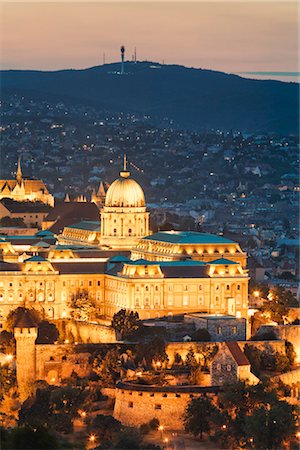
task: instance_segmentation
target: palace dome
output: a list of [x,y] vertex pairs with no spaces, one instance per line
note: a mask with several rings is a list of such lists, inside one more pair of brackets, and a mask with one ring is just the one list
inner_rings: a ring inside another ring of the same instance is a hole
[[130,177],[130,172],[126,170],[120,172],[120,177],[112,183],[108,190],[106,194],[105,205],[107,207],[145,207],[145,200],[144,193],[141,187],[135,180]]

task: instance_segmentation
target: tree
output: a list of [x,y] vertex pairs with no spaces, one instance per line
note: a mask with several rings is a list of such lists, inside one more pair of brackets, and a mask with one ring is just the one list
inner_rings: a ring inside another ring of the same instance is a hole
[[296,356],[296,351],[295,353],[294,347],[292,343],[286,340],[285,341],[285,350],[286,356],[288,359],[289,363],[289,367],[291,370],[294,365],[295,360]]
[[15,352],[15,341],[13,333],[6,330],[3,330],[0,334],[0,351],[4,353],[9,354],[9,353],[14,354]]
[[23,218],[19,217],[14,218],[7,216],[0,218],[0,226],[5,227],[13,227],[18,226],[25,227],[26,229],[26,225],[24,222]]
[[282,448],[282,445],[284,441],[292,436],[295,431],[296,425],[296,420],[294,406],[291,405],[284,401],[277,401],[276,403],[269,406],[265,405],[255,408],[251,415],[246,416],[245,421],[245,428],[246,434],[249,439],[253,439],[254,448],[269,450]]
[[203,380],[203,373],[200,366],[196,368],[192,368],[189,378],[189,383],[192,385],[201,385]]
[[109,415],[103,415],[99,414],[94,417],[88,426],[88,430],[93,433],[96,433],[100,441],[111,440],[115,435],[115,434],[120,432],[122,426],[120,422],[113,417]]
[[209,398],[204,396],[191,400],[187,407],[184,418],[185,429],[187,432],[191,432],[195,437],[200,435],[200,439],[202,439],[204,433],[208,433],[211,429],[212,424],[218,421],[217,418],[219,415],[219,410],[214,406]]
[[72,310],[71,313],[71,317],[76,320],[88,321],[94,319],[96,315],[96,310],[97,312],[95,300],[91,296],[88,290],[84,289],[77,289],[75,293],[72,294],[70,303],[69,305]]
[[261,369],[261,353],[262,353],[258,348],[253,345],[246,344],[244,348],[244,352],[249,361],[251,365],[251,371],[257,376],[259,376]]
[[195,355],[195,353],[192,347],[190,347],[186,356],[185,361],[185,365],[190,369],[192,369],[198,367],[199,365],[197,362]]
[[218,345],[214,344],[206,343],[208,344],[204,343],[202,344],[198,344],[197,347],[197,354],[198,352],[201,356],[203,360],[203,368],[207,370],[208,368],[208,362],[212,360],[212,359],[216,354],[218,350]]
[[0,365],[0,401],[6,393],[7,395],[11,389],[12,388],[17,385],[16,384],[16,376],[15,369],[14,369],[8,364],[4,364],[6,365]]
[[25,313],[27,313],[32,317],[33,321],[37,324],[41,321],[41,317],[39,312],[33,308],[31,308],[19,307],[14,310],[10,311],[8,315],[5,324],[6,331],[13,332],[14,328],[17,323]]
[[107,352],[103,359],[99,356],[94,359],[93,364],[93,370],[98,376],[103,386],[114,387],[116,382],[120,377],[121,369],[121,362],[119,353],[116,349],[112,349]]
[[46,320],[44,320],[39,323],[38,328],[38,336],[36,342],[36,343],[41,344],[52,344],[59,339],[59,332],[55,324],[50,322]]
[[112,327],[121,335],[122,339],[126,339],[139,329],[139,316],[137,312],[129,311],[125,309],[121,309],[121,310],[114,314],[112,322]]
[[163,338],[157,336],[151,341],[143,342],[139,343],[136,347],[136,358],[137,362],[144,363],[149,368],[151,367],[153,362],[156,363],[158,362],[163,363],[168,361],[168,357],[165,350],[165,342]]
[[177,352],[175,352],[174,357],[173,367],[174,366],[181,366],[183,363],[181,355]]
[[10,434],[9,439],[10,444],[6,448],[10,449],[19,450],[45,450],[60,449],[61,447],[57,438],[51,431],[44,426],[40,425],[34,428],[27,425],[25,426],[13,429]]
[[263,304],[261,309],[263,313],[273,321],[279,324],[284,324],[284,318],[287,317],[289,308],[299,306],[295,296],[290,290],[286,290],[282,287],[278,286],[271,289],[269,293],[268,298]]

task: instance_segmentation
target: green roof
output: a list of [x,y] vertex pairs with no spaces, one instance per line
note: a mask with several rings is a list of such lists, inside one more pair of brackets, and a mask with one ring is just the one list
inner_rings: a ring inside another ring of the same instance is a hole
[[234,241],[227,239],[222,236],[205,233],[186,231],[162,231],[149,236],[142,238],[146,240],[151,240],[170,243],[177,244],[233,244]]
[[109,262],[126,262],[126,264],[129,260],[130,261],[128,257],[124,255],[117,255],[113,256],[113,257],[109,259]]
[[131,260],[126,263],[128,263],[134,265],[158,265],[162,267],[178,267],[182,266],[184,267],[191,266],[204,266],[208,264],[206,263],[201,261],[191,260],[169,261],[150,261],[143,259],[139,259],[134,261]]
[[228,259],[224,258],[222,258],[212,261],[210,261],[209,264],[213,264],[226,265],[233,265],[238,264],[238,263]]
[[54,235],[55,234],[48,230],[42,230],[38,232],[37,232],[35,236],[43,237],[47,236],[51,237],[49,236],[53,237]]
[[65,228],[72,228],[85,230],[94,231],[100,231],[100,222],[98,221],[81,221],[81,222],[71,225],[70,225]]
[[40,262],[49,261],[41,256],[37,255],[36,255],[34,256],[33,256],[25,260],[24,262]]

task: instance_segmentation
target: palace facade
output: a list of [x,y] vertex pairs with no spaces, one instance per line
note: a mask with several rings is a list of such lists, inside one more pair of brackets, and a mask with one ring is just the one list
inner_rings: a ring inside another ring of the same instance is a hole
[[18,239],[1,236],[2,260],[0,264],[0,321],[4,322],[8,312],[20,305],[31,306],[40,310],[45,317],[56,319],[71,316],[70,301],[75,292],[85,289],[96,303],[98,315],[110,318],[122,308],[137,311],[141,319],[155,318],[195,312],[214,314],[227,314],[247,319],[248,301],[248,272],[246,268],[247,257],[238,244],[221,236],[202,233],[179,231],[166,231],[149,235],[149,219],[143,190],[137,182],[131,178],[125,162],[119,178],[111,184],[106,194],[105,203],[100,212],[99,222],[83,222],[68,226],[57,238],[57,242],[47,241],[47,231],[39,232],[36,241],[32,237],[28,246],[18,245]]

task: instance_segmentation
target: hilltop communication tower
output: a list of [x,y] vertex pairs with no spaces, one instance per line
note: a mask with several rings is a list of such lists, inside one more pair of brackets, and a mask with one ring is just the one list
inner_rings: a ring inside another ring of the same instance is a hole
[[124,63],[125,47],[123,46],[121,46],[121,75],[125,74],[124,73]]

